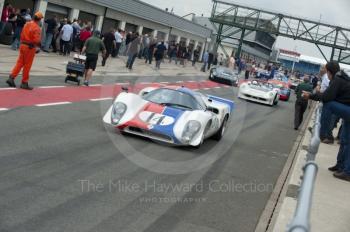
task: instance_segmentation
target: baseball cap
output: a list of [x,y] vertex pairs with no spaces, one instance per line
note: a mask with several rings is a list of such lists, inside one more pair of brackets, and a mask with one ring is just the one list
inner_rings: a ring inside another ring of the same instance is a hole
[[35,13],[35,16],[40,19],[43,19],[44,17],[42,13],[38,11],[38,12]]

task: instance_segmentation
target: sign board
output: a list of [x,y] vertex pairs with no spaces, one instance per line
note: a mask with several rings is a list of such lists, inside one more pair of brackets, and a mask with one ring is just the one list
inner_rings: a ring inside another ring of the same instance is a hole
[[279,49],[279,52],[278,59],[281,59],[295,62],[299,62],[299,61],[301,54],[294,51],[291,51],[283,49]]

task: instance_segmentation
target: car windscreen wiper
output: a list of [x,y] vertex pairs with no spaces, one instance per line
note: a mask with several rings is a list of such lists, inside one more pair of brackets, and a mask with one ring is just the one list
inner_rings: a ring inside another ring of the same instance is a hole
[[191,107],[185,105],[174,103],[160,103],[160,105],[168,106],[173,107],[179,107],[188,109],[193,110]]

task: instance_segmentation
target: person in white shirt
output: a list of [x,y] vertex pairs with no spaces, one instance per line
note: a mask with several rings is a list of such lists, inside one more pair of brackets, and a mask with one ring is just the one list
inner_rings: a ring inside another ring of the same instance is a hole
[[324,64],[321,68],[320,74],[321,78],[321,82],[320,91],[321,93],[326,92],[324,91],[328,88],[330,81],[328,77],[327,72],[325,65]]
[[112,54],[116,57],[118,57],[119,51],[123,40],[123,36],[121,34],[121,29],[118,29],[115,33],[115,39],[116,43],[115,54]]
[[71,25],[71,21],[68,21],[62,28],[60,34],[61,32],[61,53],[65,56],[70,54],[71,47],[71,43],[73,35],[73,28]]

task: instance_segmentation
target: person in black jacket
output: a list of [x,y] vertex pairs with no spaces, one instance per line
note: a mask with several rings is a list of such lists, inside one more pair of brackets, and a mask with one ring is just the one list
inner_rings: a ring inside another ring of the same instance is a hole
[[20,42],[20,36],[23,28],[26,22],[24,16],[26,12],[25,10],[21,10],[19,14],[17,14],[17,18],[15,22],[16,28],[15,26],[13,42],[11,46],[11,47],[13,50],[17,50],[19,48]]
[[350,181],[350,78],[348,74],[343,71],[340,71],[339,63],[333,61],[326,64],[326,67],[328,76],[330,80],[330,84],[324,93],[318,92],[314,94],[304,93],[304,98],[309,99],[322,101],[324,103],[322,112],[321,123],[321,130],[329,130],[332,126],[332,114],[343,119],[343,122],[341,134],[340,148],[338,153],[337,162],[335,166],[329,168],[329,170],[334,172],[335,177],[343,180]]

